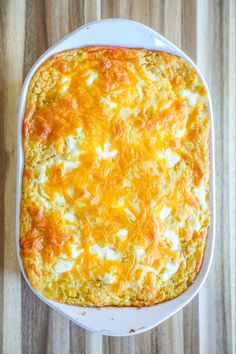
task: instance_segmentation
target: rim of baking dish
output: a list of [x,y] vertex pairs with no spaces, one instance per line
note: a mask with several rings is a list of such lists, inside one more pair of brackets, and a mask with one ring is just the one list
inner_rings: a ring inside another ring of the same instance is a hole
[[[115,18],[94,21],[80,27],[60,40],[42,54],[31,68],[23,83],[19,102],[18,113],[17,148],[16,204],[16,249],[18,261],[22,275],[33,293],[49,306],[64,316],[83,328],[101,334],[111,336],[127,336],[144,332],[156,326],[174,314],[188,304],[200,290],[208,275],[212,261],[214,249],[215,237],[215,161],[214,138],[214,127],[212,103],[208,87],[202,74],[194,62],[181,50],[153,29],[139,22],[125,19]],[[209,199],[211,215],[211,224],[209,228],[207,240],[202,267],[194,282],[186,291],[175,298],[166,302],[147,307],[138,308],[134,307],[104,307],[100,309],[67,305],[54,302],[47,299],[32,287],[25,273],[20,254],[20,224],[19,226],[20,212],[21,190],[23,166],[22,125],[25,109],[26,98],[29,84],[33,75],[40,65],[52,55],[68,49],[74,49],[91,45],[114,46],[119,46],[131,48],[144,48],[148,49],[168,52],[182,57],[194,67],[198,73],[206,89],[208,98],[208,110],[210,122],[210,184]]]

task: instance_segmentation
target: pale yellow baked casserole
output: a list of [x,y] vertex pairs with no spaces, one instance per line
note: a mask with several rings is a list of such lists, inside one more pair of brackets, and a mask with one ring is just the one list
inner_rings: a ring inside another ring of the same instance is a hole
[[21,208],[21,255],[26,273],[32,286],[48,299],[63,303],[84,306],[147,306],[171,299],[179,295],[191,285],[199,272],[203,259],[210,217],[208,200],[209,188],[209,123],[206,91],[194,68],[180,57],[157,51],[111,47],[89,47],[62,52],[51,57],[37,70],[30,82],[23,125],[24,166]]

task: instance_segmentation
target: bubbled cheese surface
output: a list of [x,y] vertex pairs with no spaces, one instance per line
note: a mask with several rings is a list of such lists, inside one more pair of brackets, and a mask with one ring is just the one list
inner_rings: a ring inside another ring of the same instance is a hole
[[21,255],[26,273],[33,287],[46,297],[55,301],[83,306],[147,306],[176,297],[188,288],[196,277],[201,267],[209,224],[209,124],[206,92],[195,70],[180,58],[170,54],[142,49],[132,49],[113,47],[88,47],[59,53],[49,58],[33,76],[28,92],[23,128],[24,164],[21,210]]

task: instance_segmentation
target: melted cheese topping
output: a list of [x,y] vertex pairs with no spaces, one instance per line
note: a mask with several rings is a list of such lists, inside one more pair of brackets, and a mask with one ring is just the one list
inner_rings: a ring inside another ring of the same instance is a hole
[[51,300],[82,306],[142,306],[155,304],[172,298],[182,293],[194,280],[201,266],[209,223],[208,193],[209,189],[209,154],[208,150],[209,128],[206,92],[195,70],[182,59],[167,53],[136,49],[109,47],[89,47],[82,49],[66,51],[52,56],[38,69],[30,83],[23,126],[24,168],[21,211],[21,255],[26,272],[33,287]]

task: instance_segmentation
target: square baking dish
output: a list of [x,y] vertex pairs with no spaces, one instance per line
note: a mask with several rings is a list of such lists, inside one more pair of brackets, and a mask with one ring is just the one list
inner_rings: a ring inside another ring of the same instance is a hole
[[[215,219],[215,201],[214,197],[215,185],[214,178],[215,174],[214,165],[214,136],[213,115],[211,99],[209,91],[205,81],[199,70],[189,57],[174,45],[162,36],[150,28],[140,23],[134,21],[119,19],[107,19],[93,22],[79,28],[58,42],[41,56],[33,66],[27,76],[24,82],[21,93],[18,112],[17,169],[16,208],[16,248],[20,268],[25,280],[31,289],[43,302],[80,326],[86,329],[100,334],[114,336],[125,336],[144,332],[159,324],[189,303],[198,292],[205,281],[209,272],[210,266],[212,261],[215,235],[214,233]],[[163,303],[148,307],[138,308],[132,307],[120,308],[114,307],[98,308],[89,308],[67,305],[50,301],[33,289],[28,280],[23,267],[20,255],[19,234],[20,203],[21,197],[21,189],[23,166],[22,129],[22,124],[24,115],[27,93],[30,81],[35,72],[44,61],[54,54],[68,49],[72,49],[92,45],[100,45],[104,46],[108,45],[132,48],[143,48],[167,52],[177,55],[183,58],[195,68],[199,75],[206,89],[208,98],[208,107],[210,123],[210,167],[211,171],[210,182],[210,192],[209,197],[211,216],[211,225],[209,229],[207,243],[203,263],[200,271],[194,282],[186,291],[176,298]]]

